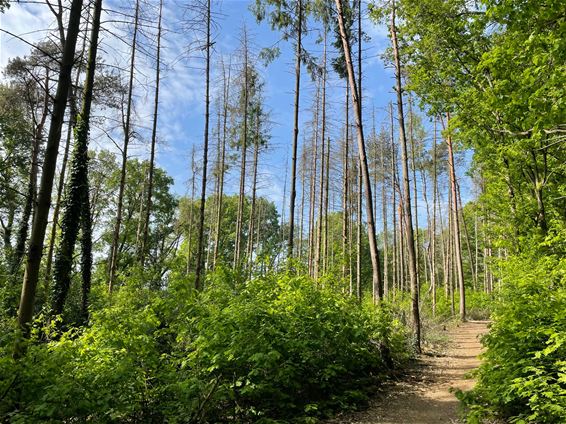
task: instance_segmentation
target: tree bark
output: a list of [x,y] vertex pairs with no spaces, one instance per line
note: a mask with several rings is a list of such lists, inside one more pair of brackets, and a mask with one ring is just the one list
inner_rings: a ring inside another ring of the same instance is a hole
[[90,291],[90,280],[92,261],[92,237],[90,213],[88,169],[88,140],[90,128],[90,115],[94,85],[94,79],[96,64],[96,57],[98,50],[98,37],[100,30],[100,17],[102,10],[102,0],[95,0],[85,84],[83,88],[83,100],[75,131],[75,142],[65,197],[63,201],[63,214],[61,218],[61,240],[56,253],[53,274],[53,296],[51,310],[51,315],[58,315],[62,313],[71,283],[71,273],[73,262],[73,257],[79,229],[83,227],[82,244],[86,249],[82,251],[83,299],[82,305],[85,317],[88,304],[87,296]]
[[152,204],[154,168],[158,120],[159,100],[160,76],[161,39],[162,28],[161,24],[162,20],[162,16],[163,0],[160,0],[159,7],[156,59],[156,82],[154,98],[154,104],[152,130],[150,158],[149,163],[147,195],[143,233],[140,255],[140,262],[143,269],[145,264],[145,260],[148,248],[148,241],[150,220]]
[[199,217],[198,236],[197,253],[195,275],[195,289],[198,290],[202,289],[202,280],[204,248],[205,205],[206,201],[206,191],[208,164],[209,132],[210,106],[210,68],[211,46],[211,0],[207,0],[206,23],[206,47],[205,94],[205,121],[204,134],[203,157],[203,168],[201,184],[201,193],[199,209]]
[[18,322],[25,336],[29,335],[29,324],[32,319],[41,260],[49,210],[50,210],[52,189],[57,160],[58,150],[70,83],[77,39],[80,27],[82,0],[73,0],[70,9],[66,40],[59,72],[58,84],[54,102],[46,148],[35,217],[33,222],[30,240],[18,314]]
[[241,256],[243,220],[245,197],[246,160],[247,151],[248,123],[249,80],[248,82],[248,46],[247,33],[244,32],[243,46],[244,50],[244,91],[243,130],[241,146],[241,162],[240,177],[239,196],[238,211],[236,225],[236,232],[235,251],[233,265],[234,269],[240,267]]
[[288,247],[287,254],[289,258],[293,258],[294,240],[294,227],[295,209],[296,187],[297,148],[298,144],[299,124],[299,103],[300,85],[301,63],[302,35],[302,25],[303,11],[302,0],[297,0],[297,15],[298,19],[297,32],[296,59],[295,72],[295,88],[294,111],[294,129],[293,134],[292,157],[290,200],[289,228]]
[[383,293],[383,287],[380,266],[379,255],[377,246],[372,197],[372,191],[369,174],[364,138],[362,117],[359,94],[356,83],[352,61],[350,47],[350,41],[347,37],[345,27],[341,0],[335,0],[337,9],[337,14],[343,49],[345,54],[348,76],[354,109],[357,132],[359,158],[365,191],[366,205],[366,220],[367,220],[370,255],[372,263],[373,281],[374,292],[377,293],[377,298],[373,301],[378,301],[382,299]]
[[403,179],[403,203],[407,246],[409,275],[411,288],[412,306],[412,316],[414,335],[414,342],[417,353],[420,353],[421,346],[421,329],[419,305],[419,285],[417,273],[417,259],[415,249],[411,208],[411,200],[406,136],[405,131],[401,77],[401,70],[395,22],[395,3],[393,2],[391,17],[391,34],[393,45],[395,66],[396,88],[400,139],[401,145],[401,160]]
[[110,257],[109,269],[108,292],[112,293],[114,286],[117,269],[119,250],[120,231],[122,220],[124,191],[125,190],[128,150],[131,135],[130,131],[133,91],[135,59],[136,55],[139,14],[139,0],[136,0],[134,23],[134,29],[132,43],[132,50],[130,60],[129,79],[127,105],[124,127],[124,142],[122,150],[122,160],[118,198],[116,213],[116,218]]
[[218,193],[216,223],[216,233],[214,246],[213,265],[215,268],[217,263],[220,240],[220,230],[222,217],[222,213],[224,190],[225,164],[226,151],[227,131],[228,110],[229,100],[231,65],[230,63],[228,67],[228,73],[226,76],[226,70],[223,63],[223,117],[222,139],[220,164],[218,188]]
[[[457,186],[453,149],[452,137],[449,131],[447,135],[446,140],[448,148],[448,161],[451,185],[452,205],[451,213],[452,212],[453,233],[455,254],[456,268],[460,295],[459,302],[459,307],[460,319],[466,322],[465,295],[464,276],[463,271],[461,249],[458,210],[457,191],[456,184]],[[447,127],[449,126],[450,114],[448,113],[446,117],[447,119]]]

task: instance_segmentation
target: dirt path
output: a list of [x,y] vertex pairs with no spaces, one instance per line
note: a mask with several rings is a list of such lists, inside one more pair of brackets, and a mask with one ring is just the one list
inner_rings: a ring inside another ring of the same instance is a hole
[[477,357],[481,351],[481,345],[478,336],[487,332],[487,322],[468,322],[450,331],[449,336],[452,344],[444,356],[432,356],[422,355],[408,377],[394,384],[372,402],[367,410],[348,416],[335,418],[331,423],[374,424],[432,424],[459,423],[459,402],[450,390],[452,388],[466,390],[473,388],[474,382],[464,376],[479,365],[479,361]]

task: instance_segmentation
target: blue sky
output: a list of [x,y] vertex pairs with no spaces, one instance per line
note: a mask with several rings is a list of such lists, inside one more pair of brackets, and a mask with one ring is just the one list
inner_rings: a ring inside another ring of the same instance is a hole
[[[195,32],[182,30],[182,20],[185,15],[184,3],[177,0],[165,0],[164,9],[163,69],[160,105],[159,138],[157,161],[175,180],[174,191],[180,195],[187,193],[187,183],[190,178],[190,149],[195,145],[200,164],[204,119],[204,78],[202,54],[185,54],[195,37]],[[260,66],[260,72],[265,81],[265,98],[267,109],[271,110],[272,136],[269,151],[264,154],[260,167],[259,192],[274,201],[281,208],[285,181],[292,142],[294,71],[293,44],[288,41],[280,41],[281,35],[271,30],[267,23],[258,24],[249,9],[249,2],[242,0],[226,0],[212,3],[217,18],[214,30],[213,77],[213,91],[220,87],[216,69],[222,57],[226,60],[239,46],[242,27],[246,26],[249,32],[253,52],[257,53],[264,47],[280,46],[281,55],[267,67]],[[386,106],[393,99],[393,75],[390,69],[386,69],[380,56],[388,44],[387,29],[364,18],[364,30],[371,40],[364,42],[364,69],[363,88],[365,118],[369,133],[371,111],[375,107],[377,128],[388,121]],[[130,39],[127,25],[113,22],[119,15],[115,11],[133,11],[133,1],[105,0],[105,8],[110,10],[103,15],[104,26],[108,31],[101,36],[102,56],[107,64],[126,68],[129,60],[129,48],[125,41]],[[54,27],[54,20],[48,8],[42,4],[14,4],[0,19],[0,27],[34,42],[46,36],[46,29]],[[136,79],[140,83],[135,92],[136,121],[142,140],[131,149],[132,156],[147,157],[151,111],[153,100],[153,59],[139,54]],[[330,135],[337,149],[341,127],[345,84],[331,73],[328,85],[328,114],[331,122]],[[30,49],[22,42],[5,34],[0,34],[0,66],[4,66],[10,57],[26,54]],[[301,122],[310,121],[314,85],[304,68],[301,89]],[[152,0],[145,12],[148,36],[140,39],[143,49],[151,50],[151,34],[156,20],[151,8],[157,6],[157,0]],[[313,43],[317,36],[316,25],[311,25],[312,32],[306,37],[305,47],[320,58],[323,46]],[[96,148],[113,148],[112,143],[100,133],[93,132],[91,144]],[[227,189],[236,191],[237,175],[228,176]],[[301,124],[299,138],[300,143],[307,132],[305,126]],[[329,50],[330,58],[336,53]]]

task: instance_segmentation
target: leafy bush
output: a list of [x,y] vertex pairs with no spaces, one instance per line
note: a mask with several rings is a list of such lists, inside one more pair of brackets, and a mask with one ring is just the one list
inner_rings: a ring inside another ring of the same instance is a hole
[[[93,313],[91,325],[86,329],[69,331],[47,342],[39,342],[39,335],[28,343],[26,355],[18,360],[11,359],[12,338],[3,339],[0,363],[0,413],[11,422],[57,422],[68,421],[113,422],[271,422],[321,416],[337,408],[343,409],[364,402],[367,394],[362,387],[378,382],[389,370],[407,359],[409,352],[405,330],[387,305],[376,309],[370,302],[361,305],[337,291],[316,287],[309,278],[274,275],[241,283],[230,271],[220,270],[211,276],[207,290],[198,294],[187,288],[187,281],[171,282],[167,290],[153,291],[136,287],[135,282],[129,281],[106,306]],[[42,329],[42,339],[51,333],[49,329]]]
[[520,257],[512,258],[502,264],[502,290],[493,313],[493,323],[489,332],[482,341],[487,349],[483,356],[483,362],[477,374],[478,382],[474,391],[460,395],[470,409],[469,422],[479,423],[486,418],[500,418],[518,423],[562,423],[566,414],[566,260],[559,256],[543,256],[539,258],[525,255]]

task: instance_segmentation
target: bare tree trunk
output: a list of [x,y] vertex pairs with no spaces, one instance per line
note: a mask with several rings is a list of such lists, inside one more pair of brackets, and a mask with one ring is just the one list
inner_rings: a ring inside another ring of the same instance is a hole
[[[321,139],[321,166],[319,186],[319,211],[317,223],[316,238],[316,247],[314,265],[314,277],[316,281],[319,277],[320,265],[321,260],[322,242],[322,224],[324,201],[324,187],[325,163],[326,156],[325,153],[325,141],[324,136]],[[324,100],[323,102],[323,110],[324,108]],[[324,94],[324,87],[323,92]]]
[[309,256],[308,265],[309,275],[314,276],[315,246],[316,228],[315,221],[316,185],[316,181],[318,157],[318,120],[319,98],[319,86],[317,86],[316,97],[314,128],[314,134],[312,142],[312,160],[310,180],[309,211]]
[[416,273],[417,283],[420,287],[420,283],[419,254],[420,247],[419,238],[418,209],[418,196],[416,178],[416,170],[415,149],[416,147],[414,137],[414,119],[412,107],[412,99],[409,94],[409,137],[411,153],[411,163],[413,190],[413,201],[414,211],[414,215],[415,229],[414,234],[416,262]]
[[82,4],[82,0],[73,0],[71,4],[66,39],[60,66],[57,90],[55,96],[45,154],[36,211],[33,222],[30,240],[18,314],[18,323],[26,337],[29,333],[29,324],[32,319],[45,234],[50,207],[52,190],[62,126],[71,79],[71,74],[74,60],[77,37],[79,32]]
[[343,144],[343,181],[342,194],[343,208],[342,239],[343,260],[342,267],[342,275],[345,280],[347,273],[347,265],[348,255],[347,251],[348,243],[348,224],[349,220],[348,203],[348,192],[349,188],[348,186],[349,170],[348,166],[349,162],[349,101],[349,87],[346,83],[345,110],[345,132]]
[[[398,258],[398,249],[399,251],[397,232],[397,176],[395,147],[393,137],[393,130],[391,136],[391,143],[390,147],[391,153],[391,175],[392,197],[392,203],[393,245],[393,289],[400,289],[400,270]],[[392,103],[390,103],[391,120],[391,124],[393,128]]]
[[[460,237],[460,233],[458,213],[457,191],[456,187],[457,183],[456,178],[452,139],[452,138],[449,132],[446,139],[448,147],[449,170],[451,183],[453,228],[453,231],[456,267],[460,295],[459,306],[460,319],[464,321],[466,320],[465,299],[465,292],[463,268],[462,263]],[[451,115],[447,114],[447,126],[449,126],[450,116]]]
[[191,192],[189,208],[189,226],[188,231],[189,231],[187,243],[187,256],[186,273],[188,274],[191,268],[192,248],[193,217],[194,206],[195,190],[196,169],[195,158],[195,147],[193,143],[191,154]]
[[150,159],[149,165],[147,194],[145,216],[143,230],[143,235],[140,256],[140,262],[143,268],[148,247],[148,242],[149,230],[152,202],[155,153],[157,132],[159,101],[160,71],[161,37],[162,29],[161,25],[162,15],[163,0],[160,0],[159,7],[156,59],[156,82],[154,100],[154,105],[152,131]]
[[300,84],[301,62],[302,39],[303,13],[302,0],[297,0],[297,18],[298,16],[296,53],[295,80],[294,118],[294,128],[293,135],[292,158],[291,181],[290,206],[289,227],[288,250],[287,254],[289,258],[293,257],[294,239],[295,197],[296,199],[296,174],[297,154],[299,127],[299,104]]
[[198,290],[202,289],[203,269],[204,243],[205,209],[208,160],[209,136],[210,102],[210,68],[211,46],[211,0],[207,0],[206,23],[206,47],[205,92],[205,118],[203,156],[203,167],[201,185],[201,194],[199,210],[198,242],[197,249],[196,269],[195,274],[195,289]]
[[345,26],[341,0],[335,0],[337,11],[338,22],[340,31],[345,58],[355,115],[357,131],[359,160],[361,165],[361,170],[365,189],[366,207],[366,217],[368,228],[368,232],[370,255],[372,261],[373,281],[374,293],[377,293],[377,297],[374,301],[381,300],[383,295],[383,286],[380,267],[379,255],[377,247],[371,187],[364,139],[362,117],[359,94],[356,83],[352,61],[350,47],[350,42],[347,36]]
[[134,23],[134,28],[132,44],[132,50],[130,60],[129,80],[127,106],[124,128],[124,142],[122,150],[122,161],[120,181],[116,214],[116,219],[111,250],[109,269],[109,276],[108,287],[109,293],[112,293],[116,275],[119,249],[120,230],[122,219],[123,202],[126,178],[126,174],[128,153],[128,148],[130,140],[130,128],[134,78],[134,71],[137,43],[137,39],[139,15],[139,0],[136,0]]
[[301,188],[301,201],[299,221],[299,229],[298,252],[298,258],[300,263],[302,263],[303,258],[304,226],[304,219],[305,197],[305,181],[306,165],[307,159],[306,152],[304,144],[301,153],[301,168],[300,172]]
[[222,128],[222,139],[218,187],[217,213],[216,218],[216,232],[214,246],[213,263],[213,267],[216,267],[220,241],[220,231],[221,225],[224,190],[225,164],[226,151],[227,131],[228,110],[231,70],[231,63],[229,64],[227,76],[225,67],[223,62],[222,66],[223,78],[223,113],[222,117],[223,121]]
[[403,178],[403,200],[405,224],[407,243],[409,274],[411,287],[412,307],[412,316],[415,340],[414,341],[417,353],[420,353],[421,336],[419,302],[419,285],[417,271],[417,261],[413,231],[411,208],[411,200],[407,148],[407,142],[405,134],[403,104],[401,80],[401,70],[397,40],[397,33],[395,25],[395,3],[393,2],[391,17],[391,33],[393,45],[395,65],[396,87],[398,110],[399,129],[401,145],[401,159]]
[[[356,241],[357,245],[356,254],[357,252],[356,261],[356,295],[359,301],[361,301],[362,295],[361,269],[362,267],[362,235],[362,196],[363,184],[362,179],[361,166],[358,166],[357,185],[357,211],[356,209],[357,218]],[[373,293],[374,299],[376,299],[377,293]]]
[[325,184],[325,189],[324,212],[324,238],[323,261],[323,272],[326,273],[328,269],[328,258],[329,260],[328,251],[328,225],[329,203],[329,183],[330,161],[330,138],[328,138],[326,143],[327,147],[326,152],[326,161]]
[[244,32],[243,49],[244,47],[244,100],[243,123],[243,129],[241,151],[241,159],[240,180],[239,195],[238,212],[236,224],[236,232],[235,251],[233,265],[234,268],[239,268],[241,259],[242,237],[243,220],[245,197],[246,160],[248,142],[247,144],[248,130],[248,106],[249,92],[248,69],[249,65],[248,60],[248,47],[247,32]]
[[247,259],[250,271],[251,273],[252,265],[252,258],[254,242],[253,235],[255,230],[254,225],[254,221],[256,214],[256,197],[257,175],[259,148],[260,127],[259,116],[256,116],[256,135],[254,145],[253,167],[252,184],[252,197],[249,218],[247,255]]
[[436,291],[437,287],[436,280],[436,220],[437,190],[438,185],[437,178],[437,126],[436,128],[437,121],[435,117],[434,122],[433,149],[433,200],[432,223],[430,242],[431,244],[431,274],[432,296],[432,307],[433,315],[436,315],[436,309],[437,295]]

